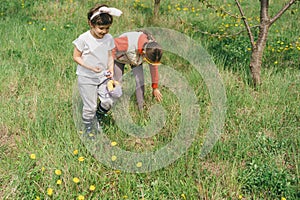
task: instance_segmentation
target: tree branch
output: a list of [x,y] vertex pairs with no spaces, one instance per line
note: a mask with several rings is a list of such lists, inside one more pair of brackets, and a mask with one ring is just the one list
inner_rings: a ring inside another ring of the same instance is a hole
[[[208,35],[212,37],[225,38],[229,38],[237,36],[246,31],[247,30],[241,30],[237,32],[233,33],[229,35],[228,33],[228,35],[226,34],[210,33],[206,31],[202,31],[198,29],[199,30],[196,30],[194,31],[199,32],[205,35]],[[259,25],[256,25],[249,28],[252,28],[250,29],[257,28],[259,27]]]
[[248,36],[249,36],[252,48],[255,46],[255,43],[253,35],[251,31],[251,29],[247,21],[246,17],[240,4],[238,0],[235,0],[236,3],[241,15],[242,15],[242,18],[245,26],[247,30]]
[[198,0],[200,1],[204,4],[206,4],[206,6],[215,10],[216,12],[220,10],[222,12],[233,18],[237,19],[241,19],[241,17],[240,17],[235,14],[233,14],[227,11],[223,8],[215,6],[216,5],[211,4],[206,0]]
[[288,10],[289,7],[297,1],[295,0],[291,0],[276,14],[270,21],[270,26],[279,18],[281,17],[286,10]]

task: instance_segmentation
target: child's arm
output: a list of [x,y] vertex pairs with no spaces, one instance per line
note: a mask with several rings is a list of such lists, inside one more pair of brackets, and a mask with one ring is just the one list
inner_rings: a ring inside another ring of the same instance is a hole
[[152,82],[152,89],[153,89],[152,93],[154,97],[155,97],[158,102],[162,101],[162,95],[159,89],[158,88],[159,76],[158,71],[158,67],[157,65],[153,65],[149,64],[150,71]]
[[97,72],[95,73],[101,72],[101,68],[99,67],[91,67],[87,65],[85,65],[85,64],[81,56],[82,56],[82,52],[81,52],[75,47],[74,46],[73,58],[75,62],[83,67],[84,67],[92,71]]
[[111,49],[108,53],[108,70],[110,73],[110,75],[106,77],[111,78],[113,77],[114,69],[114,60],[113,55]]

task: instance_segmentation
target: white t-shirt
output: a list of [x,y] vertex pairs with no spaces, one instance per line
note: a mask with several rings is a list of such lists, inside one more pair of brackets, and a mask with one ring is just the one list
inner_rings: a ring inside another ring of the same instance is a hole
[[[84,62],[87,65],[94,67],[99,67],[103,69],[101,70],[107,70],[108,68],[108,52],[114,48],[115,46],[114,41],[112,35],[108,34],[104,35],[105,36],[101,39],[97,39],[93,37],[90,31],[90,30],[80,35],[77,39],[72,42],[81,53],[82,51],[82,58]],[[100,73],[96,73],[91,70],[85,68],[80,65],[77,65],[76,75],[77,74],[78,75],[87,77],[92,78],[96,78],[100,76],[101,72]]]

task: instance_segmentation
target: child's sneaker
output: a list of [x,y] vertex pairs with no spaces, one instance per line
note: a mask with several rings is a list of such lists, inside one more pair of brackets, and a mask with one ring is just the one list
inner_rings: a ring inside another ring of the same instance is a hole
[[96,120],[84,120],[83,122],[85,126],[85,130],[83,134],[83,137],[88,138],[86,139],[94,140],[96,136],[96,134],[98,134],[99,133],[101,128],[98,121]]
[[103,124],[103,122],[107,116],[107,111],[101,108],[100,104],[97,109],[96,114],[97,119],[100,124],[98,125],[102,126]]

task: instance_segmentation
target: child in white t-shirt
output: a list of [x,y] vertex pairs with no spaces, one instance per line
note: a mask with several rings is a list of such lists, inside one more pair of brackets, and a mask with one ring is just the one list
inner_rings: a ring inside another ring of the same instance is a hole
[[[73,59],[78,64],[77,67],[76,73],[78,77],[78,87],[83,103],[82,116],[85,127],[85,132],[89,134],[92,130],[93,122],[97,108],[97,102],[99,91],[99,89],[104,88],[98,86],[104,83],[109,78],[113,77],[113,72],[114,62],[112,54],[112,49],[115,47],[113,37],[108,33],[109,29],[113,22],[113,16],[119,16],[123,13],[115,8],[110,8],[105,5],[97,5],[90,9],[87,16],[90,28],[91,29],[80,35],[77,39],[73,41],[74,47]],[[98,109],[106,113],[112,106],[112,101],[101,101]],[[99,99],[101,100],[101,94]]]

